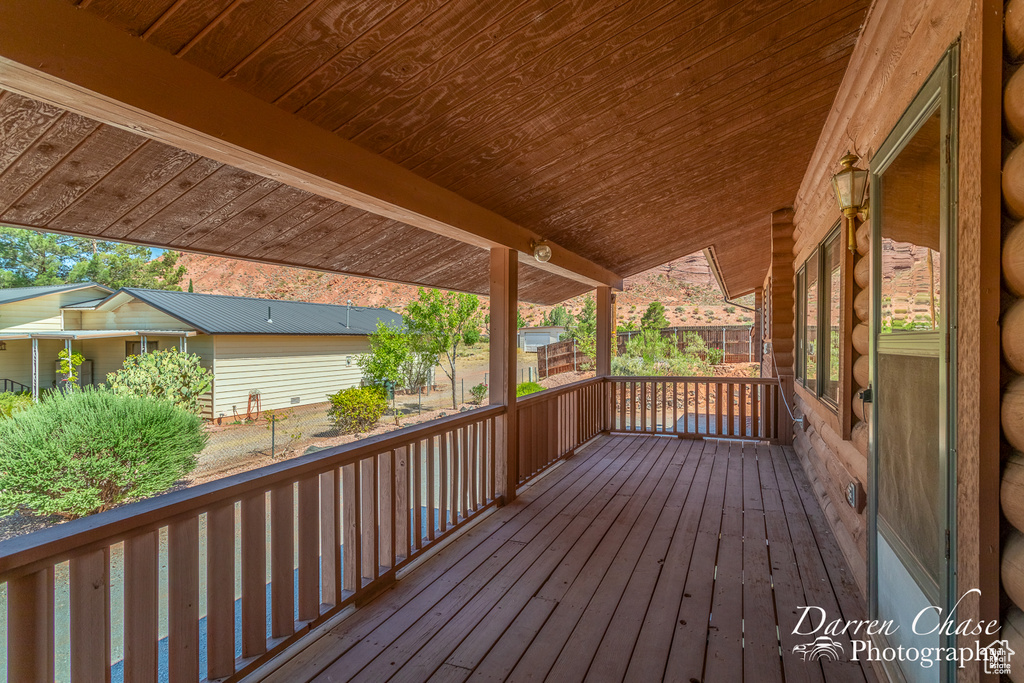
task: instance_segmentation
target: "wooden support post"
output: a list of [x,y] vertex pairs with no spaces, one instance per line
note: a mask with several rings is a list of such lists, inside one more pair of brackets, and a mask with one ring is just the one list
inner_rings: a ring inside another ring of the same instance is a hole
[[490,253],[490,371],[489,400],[491,405],[506,405],[507,411],[495,421],[495,450],[496,486],[495,495],[500,504],[511,502],[515,497],[518,478],[517,459],[516,385],[517,353],[516,339],[517,329],[518,259],[516,251],[503,247],[494,247]]
[[[614,297],[611,287],[597,287],[596,302],[597,323],[596,328],[596,377],[607,377],[611,375],[611,359],[613,351],[612,344],[616,342],[615,337],[615,322]],[[605,382],[603,392],[603,414],[602,427],[603,431],[610,431],[613,427],[614,411],[614,385]]]

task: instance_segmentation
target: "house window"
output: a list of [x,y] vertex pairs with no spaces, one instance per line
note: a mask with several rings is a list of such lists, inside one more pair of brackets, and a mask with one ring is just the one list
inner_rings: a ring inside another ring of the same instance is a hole
[[828,234],[797,273],[797,377],[807,390],[833,406],[838,406],[840,367],[840,347],[841,341],[840,318],[842,245],[838,226]]
[[[129,341],[125,343],[126,345],[126,356],[139,355],[141,354],[142,350],[140,341]],[[158,350],[159,342],[155,341],[147,341],[147,352],[154,352]]]

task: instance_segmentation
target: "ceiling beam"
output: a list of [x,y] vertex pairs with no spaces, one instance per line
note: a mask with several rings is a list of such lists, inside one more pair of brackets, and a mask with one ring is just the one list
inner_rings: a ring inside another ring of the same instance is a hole
[[[543,237],[343,138],[261,100],[172,55],[133,36],[63,0],[0,0],[0,87],[73,112],[354,207],[482,248],[507,247],[532,261],[532,244]],[[621,289],[622,277],[558,245],[548,242],[553,251],[551,261],[532,265],[592,286],[606,285]]]

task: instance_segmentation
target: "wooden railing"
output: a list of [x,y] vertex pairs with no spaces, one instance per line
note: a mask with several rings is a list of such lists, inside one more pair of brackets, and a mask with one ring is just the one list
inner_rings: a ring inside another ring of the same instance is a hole
[[[397,570],[495,502],[495,424],[506,409],[497,405],[302,457],[74,521],[0,543],[0,581],[7,584],[8,681],[49,680],[68,675],[55,672],[55,586],[66,578],[70,613],[70,677],[77,681],[110,680],[112,614],[123,613],[124,680],[157,680],[162,611],[167,617],[168,680],[181,682],[241,676],[350,603],[369,597],[392,580]],[[201,617],[205,606],[206,637],[200,640]],[[162,567],[166,567],[166,593],[160,592]]]
[[687,436],[761,440],[774,440],[778,437],[779,411],[785,409],[779,405],[779,382],[775,379],[721,377],[613,377],[607,380],[612,408],[611,431]]
[[[167,675],[172,682],[241,677],[349,604],[368,599],[395,579],[395,572],[496,502],[506,463],[496,461],[506,407],[494,406],[420,425],[153,498],[0,543],[0,582],[7,586],[8,680],[107,680],[113,658],[127,680],[155,680],[166,637]],[[521,486],[601,432],[612,431],[699,437],[776,440],[784,420],[777,379],[615,377],[591,379],[525,397],[517,401],[517,482]],[[56,618],[70,639],[67,651],[56,653]],[[70,672],[56,671],[58,661],[70,663]],[[54,609],[65,598],[69,608]]]
[[522,484],[535,476],[555,462],[572,454],[576,448],[604,430],[604,378],[593,378],[520,398],[517,402],[518,449],[518,482]]
[[0,380],[0,393],[13,392],[18,393],[30,391],[30,387],[22,383],[9,379],[4,378]]

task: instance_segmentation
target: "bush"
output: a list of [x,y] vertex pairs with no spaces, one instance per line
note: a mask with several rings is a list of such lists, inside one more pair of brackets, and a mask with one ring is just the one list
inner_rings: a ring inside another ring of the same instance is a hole
[[488,386],[482,383],[471,387],[470,392],[471,396],[477,404],[481,404],[483,400],[488,393]]
[[148,397],[169,400],[179,407],[197,414],[203,410],[199,398],[208,391],[212,383],[212,373],[200,365],[200,356],[171,349],[130,356],[124,360],[123,369],[107,375],[108,383],[114,393],[142,398]]
[[11,417],[14,412],[22,410],[31,406],[32,402],[31,395],[27,392],[6,392],[0,394],[0,418],[6,418]]
[[384,414],[387,408],[387,394],[383,388],[375,386],[366,387],[352,387],[328,396],[331,406],[327,414],[342,433],[352,433],[366,431],[373,428]]
[[516,396],[519,397],[538,392],[543,391],[544,387],[535,382],[525,382],[517,385],[516,390]]
[[0,513],[9,514],[22,509],[41,515],[56,515],[73,518],[106,510],[125,502],[163,492],[196,466],[196,454],[204,448],[207,439],[201,418],[165,400],[127,396],[88,387],[80,391],[52,394],[40,403],[0,421]]
[[723,361],[724,354],[722,350],[716,348],[712,348],[707,350],[707,359],[709,364],[713,366],[721,364]]

